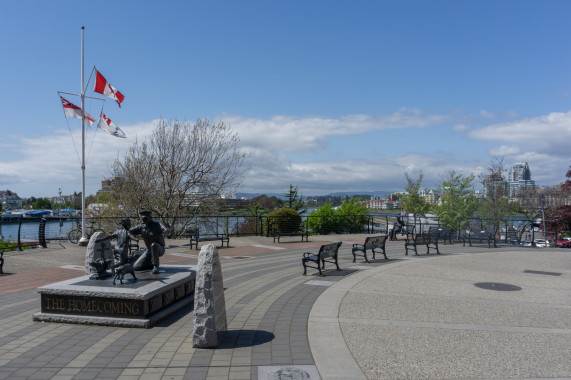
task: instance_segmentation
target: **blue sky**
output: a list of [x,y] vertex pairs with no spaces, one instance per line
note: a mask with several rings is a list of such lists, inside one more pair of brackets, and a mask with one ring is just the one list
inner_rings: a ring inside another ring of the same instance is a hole
[[[275,1],[108,1],[90,2],[64,1],[0,1],[0,39],[2,43],[0,110],[2,117],[2,138],[0,142],[0,190],[10,189],[23,197],[56,196],[59,188],[66,194],[81,191],[80,150],[80,120],[64,118],[57,91],[80,92],[81,25],[85,26],[85,65],[87,76],[94,65],[126,97],[121,109],[110,99],[104,103],[104,113],[127,133],[128,139],[118,139],[93,130],[88,131],[87,148],[86,194],[94,194],[108,175],[114,159],[123,155],[129,145],[148,136],[156,120],[193,120],[203,118],[230,123],[240,137],[242,149],[249,153],[248,170],[239,192],[285,192],[292,183],[305,195],[345,191],[402,191],[405,171],[414,176],[423,170],[425,187],[436,187],[451,169],[466,175],[481,173],[493,157],[503,157],[506,168],[517,162],[528,162],[534,179],[540,186],[561,183],[571,162],[571,61],[569,17],[571,9],[570,1]],[[98,117],[102,102],[88,100],[86,110]],[[79,105],[78,98],[67,99]]]

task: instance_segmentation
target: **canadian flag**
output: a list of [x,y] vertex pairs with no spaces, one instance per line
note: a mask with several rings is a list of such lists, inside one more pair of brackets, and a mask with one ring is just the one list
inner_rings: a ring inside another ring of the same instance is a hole
[[126,138],[126,137],[125,133],[102,112],[101,113],[98,125],[98,127],[105,131],[109,134],[118,137],[122,138]]
[[116,100],[120,108],[121,103],[124,99],[124,95],[111,85],[107,81],[96,69],[96,77],[95,86],[93,91],[104,95]]

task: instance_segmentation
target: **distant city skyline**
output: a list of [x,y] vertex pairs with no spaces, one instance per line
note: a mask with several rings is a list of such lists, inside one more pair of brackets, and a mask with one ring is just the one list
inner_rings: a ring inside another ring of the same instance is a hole
[[[194,120],[202,118],[228,123],[239,134],[241,147],[249,156],[243,185],[231,192],[283,193],[293,183],[302,194],[313,195],[352,191],[392,191],[405,187],[405,172],[414,177],[423,170],[425,187],[435,187],[451,169],[464,175],[484,173],[492,157],[504,157],[504,163],[528,162],[536,184],[551,186],[563,181],[571,160],[568,147],[571,140],[571,51],[565,48],[571,38],[568,18],[571,2],[534,0],[490,2],[410,1],[400,2],[378,1],[346,2],[342,1],[236,2],[172,2],[103,0],[97,3],[97,12],[92,3],[36,2],[1,2],[0,7],[0,32],[3,38],[2,84],[5,89],[0,95],[3,137],[0,142],[0,189],[9,189],[24,197],[49,197],[81,191],[80,146],[80,120],[65,117],[57,91],[80,92],[81,26],[85,26],[85,81],[94,66],[125,97],[120,109],[115,101],[86,100],[86,109],[96,120],[101,111],[128,136],[121,140],[93,127],[87,130],[86,156],[86,195],[94,194],[110,174],[114,159],[123,157],[130,145],[149,137],[157,120]],[[66,95],[66,99],[78,106],[80,98]],[[93,81],[89,83],[86,94],[93,95]]]

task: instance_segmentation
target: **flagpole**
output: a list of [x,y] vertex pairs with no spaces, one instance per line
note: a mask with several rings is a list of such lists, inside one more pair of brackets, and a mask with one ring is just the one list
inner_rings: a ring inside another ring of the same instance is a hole
[[82,120],[82,160],[81,164],[82,174],[82,200],[81,198],[82,206],[82,236],[78,243],[78,244],[83,246],[87,245],[89,240],[86,237],[85,212],[85,100],[84,77],[84,26],[82,26],[81,29],[82,30],[81,35],[81,98]]

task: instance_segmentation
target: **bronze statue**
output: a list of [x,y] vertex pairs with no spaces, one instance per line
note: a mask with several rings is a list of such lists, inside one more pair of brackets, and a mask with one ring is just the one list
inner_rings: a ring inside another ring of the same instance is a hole
[[111,265],[112,260],[110,259],[107,260],[103,258],[99,258],[94,261],[88,264],[94,268],[95,268],[96,272],[90,276],[90,279],[95,280],[102,280],[110,276],[112,274],[106,270],[109,269]]
[[159,257],[163,256],[165,249],[165,243],[163,235],[163,228],[160,223],[152,220],[151,213],[150,211],[139,212],[142,223],[129,230],[129,233],[135,236],[140,235],[144,241],[147,249],[137,258],[133,266],[136,271],[146,270],[152,268],[152,274],[159,274]]
[[134,280],[138,280],[137,279],[135,275],[133,265],[130,263],[123,263],[123,264],[114,268],[115,270],[115,275],[113,281],[113,285],[117,284],[115,283],[118,278],[120,282],[122,285],[125,274],[131,274]]
[[113,239],[117,239],[117,242],[113,248],[113,251],[115,259],[115,265],[118,266],[130,262],[129,251],[129,246],[131,238],[129,234],[129,230],[131,226],[131,222],[129,218],[124,218],[120,221],[124,229],[119,229],[112,234],[103,238],[97,240],[97,242]]

